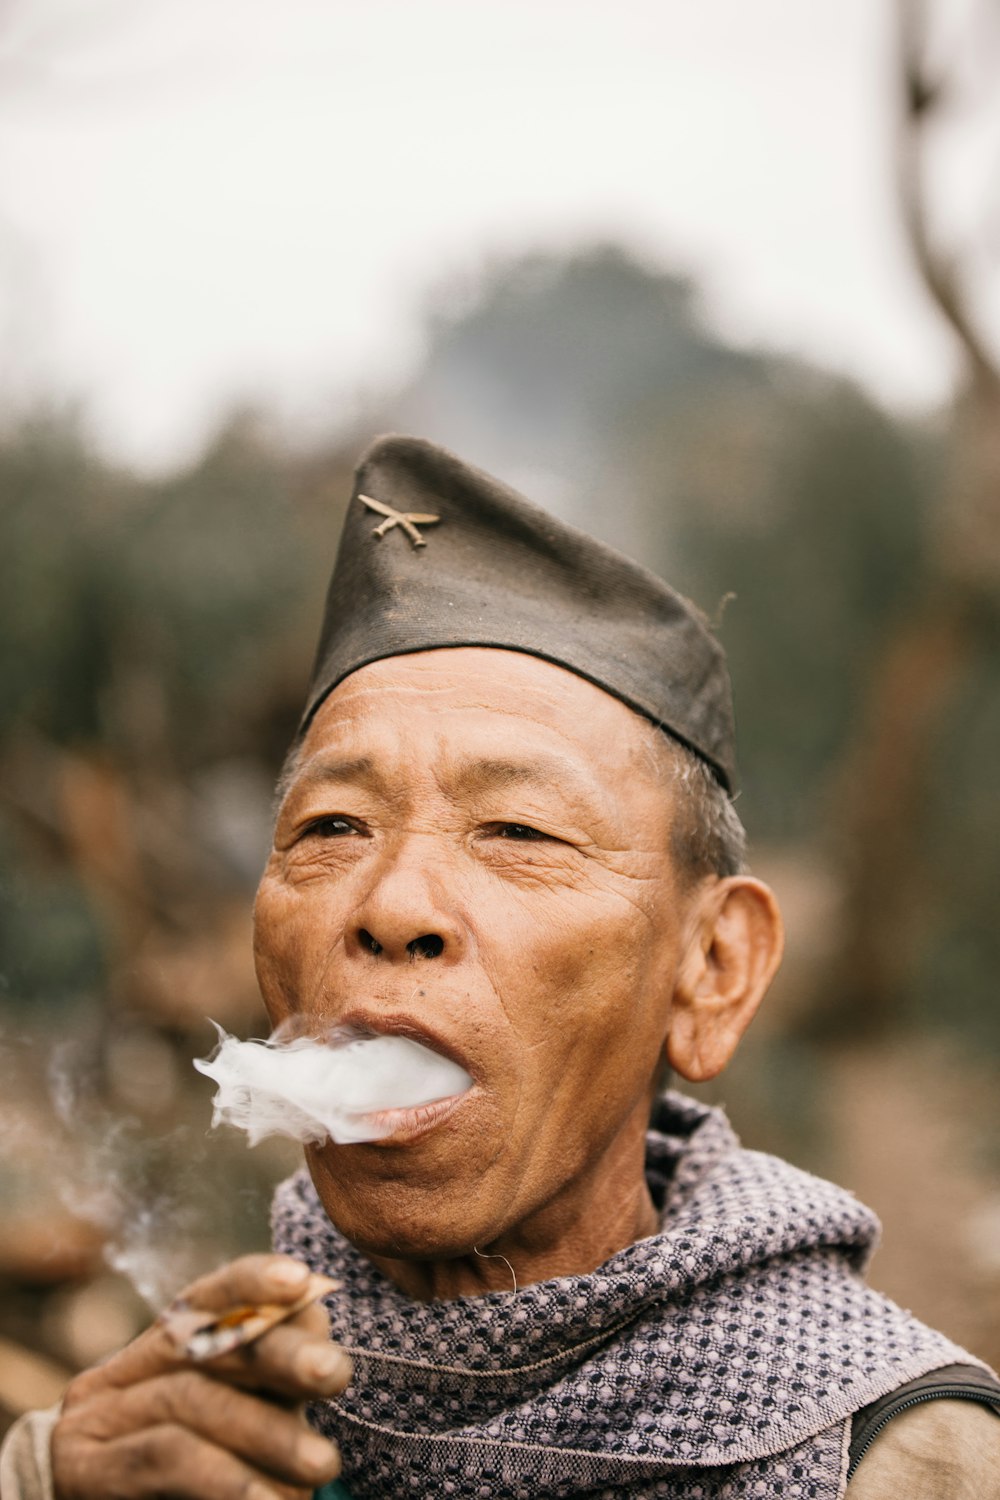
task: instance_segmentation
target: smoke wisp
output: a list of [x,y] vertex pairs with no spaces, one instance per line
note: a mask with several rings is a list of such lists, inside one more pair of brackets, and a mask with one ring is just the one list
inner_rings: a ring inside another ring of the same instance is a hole
[[99,1103],[96,1088],[72,1042],[54,1048],[48,1067],[51,1102],[66,1135],[52,1153],[52,1178],[62,1203],[72,1215],[99,1230],[103,1238],[103,1258],[109,1267],[125,1276],[150,1309],[156,1312],[172,1295],[179,1280],[187,1280],[199,1270],[190,1241],[196,1220],[195,1205],[181,1196],[166,1170],[177,1159],[192,1161],[196,1154],[189,1132],[181,1126],[161,1138],[150,1137],[135,1120],[114,1115]]

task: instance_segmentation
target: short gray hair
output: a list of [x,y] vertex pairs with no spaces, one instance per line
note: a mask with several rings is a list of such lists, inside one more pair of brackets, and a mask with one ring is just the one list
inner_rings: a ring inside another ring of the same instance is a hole
[[670,834],[671,852],[680,873],[691,882],[713,875],[723,877],[744,873],[747,868],[747,837],[734,803],[706,761],[667,732],[655,729],[658,744],[657,759],[665,767],[669,785],[675,794],[675,809]]

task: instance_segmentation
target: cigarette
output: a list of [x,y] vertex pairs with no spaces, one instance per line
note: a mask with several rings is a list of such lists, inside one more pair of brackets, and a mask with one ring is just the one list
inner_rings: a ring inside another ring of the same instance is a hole
[[256,1341],[272,1328],[294,1316],[338,1287],[340,1282],[313,1272],[301,1296],[291,1303],[252,1303],[240,1304],[218,1312],[195,1309],[183,1299],[174,1302],[160,1316],[159,1320],[183,1357],[196,1362],[211,1360]]

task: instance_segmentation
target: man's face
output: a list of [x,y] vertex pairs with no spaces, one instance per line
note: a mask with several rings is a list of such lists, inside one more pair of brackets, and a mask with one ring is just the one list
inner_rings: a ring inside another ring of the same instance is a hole
[[521,653],[462,647],[382,660],[352,674],[326,699],[309,730],[278,817],[274,844],[257,897],[255,944],[259,981],[272,1024],[293,1017],[312,1035],[346,1022],[410,1035],[461,1062],[475,1082],[454,1106],[407,1117],[398,1133],[374,1144],[310,1148],[310,1166],[327,1211],[348,1238],[375,1254],[419,1257],[462,1254],[561,1206],[578,1213],[624,1135],[641,1142],[687,930],[687,903],[668,855],[672,793],[651,746],[649,726],[617,700],[566,670]]

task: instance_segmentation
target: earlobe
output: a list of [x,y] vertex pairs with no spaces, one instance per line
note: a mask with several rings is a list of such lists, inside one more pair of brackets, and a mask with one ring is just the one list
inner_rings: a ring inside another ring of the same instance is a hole
[[665,1053],[672,1069],[691,1082],[705,1081],[717,1075],[727,1065],[758,1008],[779,965],[783,947],[783,926],[776,900],[768,885],[750,876],[732,876],[707,885],[699,901],[690,942],[680,966],[672,1007]]

